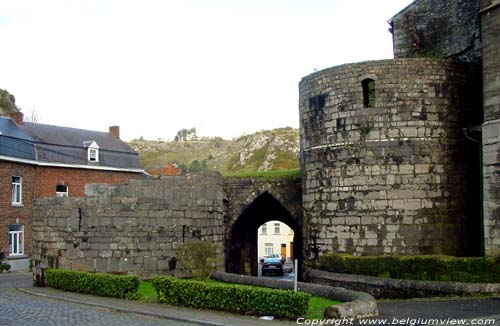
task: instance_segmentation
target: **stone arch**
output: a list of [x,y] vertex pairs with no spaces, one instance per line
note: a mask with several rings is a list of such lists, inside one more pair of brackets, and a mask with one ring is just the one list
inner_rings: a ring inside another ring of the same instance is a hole
[[[294,245],[293,254],[302,264],[303,250],[302,224],[276,197],[266,190],[259,194],[253,191],[244,199],[244,203],[248,203],[233,223],[228,234],[229,238],[226,249],[226,271],[233,273],[251,275],[257,276],[258,272],[257,247],[257,229],[264,223],[274,220],[280,221],[291,227],[294,232]],[[299,266],[299,278],[301,275],[301,266]]]

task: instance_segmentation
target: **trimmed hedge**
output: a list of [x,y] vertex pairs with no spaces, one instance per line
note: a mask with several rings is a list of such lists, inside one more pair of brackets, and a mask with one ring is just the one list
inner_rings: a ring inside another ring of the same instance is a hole
[[163,276],[161,277],[155,277],[152,282],[159,298],[160,302],[175,305],[187,306],[204,309],[209,309],[257,315],[272,315],[278,317],[293,319],[306,314],[307,312],[310,295],[305,293],[298,293],[288,290],[282,290],[236,285],[221,285],[198,281],[174,278],[174,277]]
[[319,268],[330,272],[362,275],[394,278],[399,279],[442,281],[449,281],[473,283],[495,283],[500,282],[500,257],[455,257],[438,255],[420,256],[362,256],[360,257],[342,254],[332,254],[328,253],[321,256],[319,260]]
[[137,276],[94,273],[58,269],[47,269],[44,274],[45,276],[45,284],[50,287],[67,291],[101,296],[134,299],[137,295],[139,284],[139,279]]

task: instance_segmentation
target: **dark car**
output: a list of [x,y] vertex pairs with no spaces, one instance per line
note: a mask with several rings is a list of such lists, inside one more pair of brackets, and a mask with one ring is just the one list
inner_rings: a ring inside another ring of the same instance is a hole
[[282,276],[284,275],[283,264],[280,258],[274,257],[272,258],[265,258],[262,267],[262,276],[271,275],[275,275]]

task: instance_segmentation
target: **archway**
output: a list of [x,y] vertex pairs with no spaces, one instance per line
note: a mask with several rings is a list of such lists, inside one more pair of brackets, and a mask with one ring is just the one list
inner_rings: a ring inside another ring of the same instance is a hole
[[301,267],[303,255],[302,251],[303,247],[303,243],[301,226],[281,203],[273,196],[266,191],[249,205],[238,218],[234,224],[231,230],[228,252],[226,256],[226,270],[231,273],[258,276],[257,243],[257,230],[262,224],[270,221],[277,220],[286,224],[294,231],[293,248],[293,257],[299,260],[298,276],[301,278]]

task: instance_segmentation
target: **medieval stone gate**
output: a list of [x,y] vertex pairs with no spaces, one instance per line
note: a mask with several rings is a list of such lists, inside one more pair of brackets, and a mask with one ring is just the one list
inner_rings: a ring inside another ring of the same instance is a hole
[[38,281],[42,281],[43,269],[56,268],[115,273],[134,273],[146,279],[158,274],[183,275],[184,271],[176,256],[176,249],[178,245],[190,240],[198,239],[210,241],[219,244],[220,255],[224,257],[219,268],[232,272],[251,275],[257,275],[257,228],[268,220],[279,220],[289,225],[295,231],[294,256],[302,260],[302,216],[300,180],[223,179],[219,173],[205,173],[198,175],[188,175],[163,178],[159,180],[133,180],[130,184],[109,188],[104,185],[88,185],[86,198],[53,198],[36,200],[33,217],[34,257],[35,274]]

